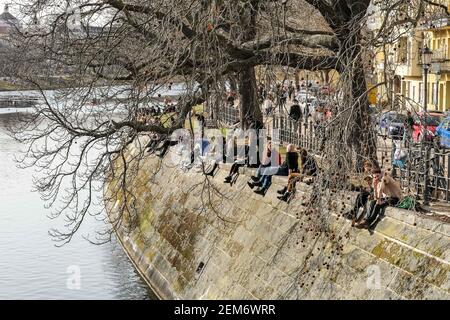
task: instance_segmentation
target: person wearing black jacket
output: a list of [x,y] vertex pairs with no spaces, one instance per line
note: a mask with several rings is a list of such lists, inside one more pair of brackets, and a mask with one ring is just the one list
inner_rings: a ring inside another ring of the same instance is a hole
[[[294,174],[298,174],[299,170],[298,159],[299,159],[299,155],[297,151],[295,150],[295,146],[291,144],[290,143],[287,147],[286,160],[285,162],[287,167],[288,172],[288,176],[290,177]],[[290,180],[288,177],[288,186],[284,187],[282,190],[276,191],[280,194],[283,195],[287,194],[289,187]]]
[[317,176],[317,164],[313,156],[309,155],[305,149],[301,149],[299,152],[300,157],[302,166],[301,171],[297,169],[297,172],[290,172],[289,174],[287,187],[282,189],[277,192],[282,195],[277,198],[287,202],[291,197],[294,188],[297,181],[302,179],[302,177],[307,176]]
[[302,117],[302,112],[300,107],[298,103],[298,100],[294,100],[294,104],[290,107],[289,117],[294,120],[297,121],[301,119]]

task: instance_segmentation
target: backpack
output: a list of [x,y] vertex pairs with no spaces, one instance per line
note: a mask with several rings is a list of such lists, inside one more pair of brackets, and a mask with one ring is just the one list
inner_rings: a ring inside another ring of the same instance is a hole
[[409,210],[415,210],[417,205],[416,200],[416,199],[410,196],[407,196],[401,201],[397,204],[397,208],[399,208]]

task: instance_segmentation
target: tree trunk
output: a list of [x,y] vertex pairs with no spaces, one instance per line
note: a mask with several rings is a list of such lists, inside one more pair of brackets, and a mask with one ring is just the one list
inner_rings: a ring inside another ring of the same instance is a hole
[[[259,103],[256,77],[256,73],[254,67],[243,68],[239,74],[239,84],[238,82],[240,96],[241,108],[240,112],[241,126],[244,129],[248,128],[252,123],[257,126],[261,126],[263,123],[263,118]],[[244,42],[254,40],[256,36],[257,11],[255,9],[258,5],[258,0],[252,0],[245,4],[242,8],[240,19],[240,30],[236,36],[239,40]]]
[[296,68],[294,72],[295,82],[295,89],[298,90],[300,89],[300,83],[299,74],[299,70],[297,69]]
[[263,118],[258,99],[257,84],[255,71],[253,67],[242,70],[239,75],[240,112],[241,128],[245,129],[249,128],[250,124],[255,123],[263,124]]
[[348,32],[343,32],[339,42],[344,46],[341,51],[340,62],[340,71],[342,84],[344,88],[348,88],[348,93],[344,97],[344,109],[350,108],[346,113],[346,123],[340,123],[346,127],[346,132],[347,142],[354,154],[356,162],[355,166],[357,171],[362,171],[364,160],[369,160],[377,164],[376,136],[372,126],[369,110],[369,104],[367,87],[364,69],[363,57],[360,45],[361,39],[361,35],[357,33],[351,33],[349,29]]
[[363,65],[363,63],[359,54],[355,59],[354,64],[354,68],[352,76],[352,99],[355,106],[354,110],[355,116],[354,125],[351,134],[351,143],[356,155],[356,169],[359,171],[363,169],[363,160],[369,160],[377,164],[376,136],[372,126],[369,110],[369,105],[367,88]]

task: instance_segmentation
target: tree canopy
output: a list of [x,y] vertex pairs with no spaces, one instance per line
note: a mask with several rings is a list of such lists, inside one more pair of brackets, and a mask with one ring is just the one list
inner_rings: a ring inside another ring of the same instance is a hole
[[[111,164],[118,159],[123,163],[111,173],[118,182],[116,187],[124,196],[131,197],[127,183],[137,180],[128,164],[146,156],[143,150],[132,157],[126,154],[128,149],[140,136],[149,132],[168,134],[183,126],[193,107],[205,101],[212,92],[224,94],[230,77],[236,79],[240,96],[242,127],[248,127],[249,123],[262,118],[257,92],[256,67],[273,77],[274,70],[336,70],[340,77],[336,86],[340,95],[334,98],[332,113],[336,116],[330,125],[325,158],[329,163],[330,174],[340,171],[353,170],[362,159],[373,158],[376,151],[368,110],[366,74],[370,71],[370,57],[374,50],[395,42],[397,37],[419,25],[424,18],[437,12],[448,14],[446,6],[437,1],[421,0],[211,0],[156,0],[148,1],[126,0],[67,0],[64,4],[57,0],[28,0],[17,3],[25,22],[14,38],[14,47],[9,54],[9,61],[15,76],[25,80],[42,90],[47,86],[49,77],[64,82],[65,89],[53,95],[45,94],[46,106],[37,110],[33,120],[16,129],[18,139],[30,143],[23,164],[42,166],[47,176],[37,182],[38,189],[50,203],[62,198],[64,204],[56,210],[55,217],[65,212],[69,220],[66,231],[53,231],[58,240],[69,241],[82,222],[93,202],[92,193],[94,188],[102,188],[111,172]],[[139,119],[139,110],[143,104],[154,101],[156,92],[171,83],[183,83],[186,87],[179,102],[179,111],[170,123],[142,123]],[[86,106],[94,99],[101,99],[95,111],[86,111]],[[374,29],[368,28],[367,22],[374,17],[379,21]],[[123,110],[118,120],[111,111]]]

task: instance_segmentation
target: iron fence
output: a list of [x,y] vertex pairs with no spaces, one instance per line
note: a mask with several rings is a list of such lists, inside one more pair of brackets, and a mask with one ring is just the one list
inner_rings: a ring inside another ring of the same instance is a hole
[[450,202],[450,150],[433,145],[428,144],[424,145],[419,145],[409,144],[405,149],[404,166],[393,165],[393,173],[400,182],[403,189],[410,194],[414,194],[418,197],[427,200],[438,200]]
[[233,126],[234,125],[240,121],[240,115],[239,108],[231,106],[227,105],[229,106],[224,106],[220,108],[217,114],[217,120],[220,122],[225,124],[229,126]]
[[274,115],[273,118],[272,130],[273,134],[273,139],[283,144],[293,144],[299,147],[306,149],[308,152],[317,153],[321,152],[321,146],[323,146],[323,139],[325,139],[325,127],[315,124],[311,121],[302,119],[300,120],[295,120],[285,115]]
[[[408,194],[414,195],[419,199],[450,202],[450,149],[446,149],[438,146],[432,143],[425,144],[415,144],[411,142],[400,148],[404,151],[404,166],[400,168],[394,160],[394,156],[396,149],[396,144],[386,137],[381,136],[378,140],[378,159],[380,164],[384,167],[391,167],[393,175],[400,183],[404,191]],[[285,115],[274,115],[272,127],[273,131],[273,139],[283,144],[294,144],[314,154],[321,154],[323,150],[324,141],[327,137],[325,127],[313,123],[312,121],[294,120]]]

